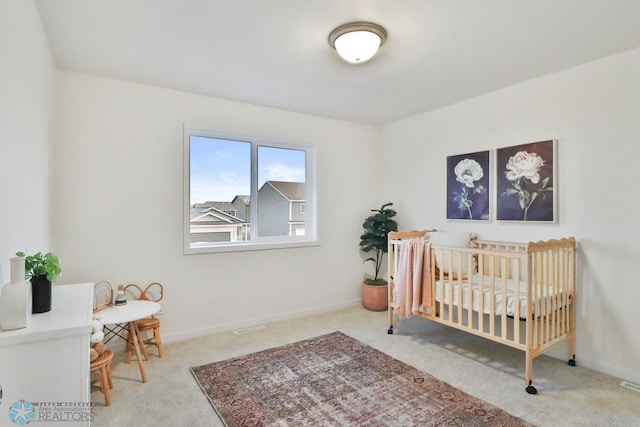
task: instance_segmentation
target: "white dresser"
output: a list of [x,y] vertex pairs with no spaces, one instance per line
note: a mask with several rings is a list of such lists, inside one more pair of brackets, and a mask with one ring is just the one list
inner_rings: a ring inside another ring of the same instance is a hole
[[[62,414],[61,404],[71,402],[75,403],[90,402],[89,379],[89,357],[93,296],[93,283],[67,285],[53,285],[52,290],[52,310],[46,313],[34,314],[29,327],[10,331],[0,331],[0,387],[2,387],[2,396],[0,404],[0,426],[15,425],[8,416],[12,404],[21,400],[33,403],[48,402],[49,406],[43,405],[39,407],[53,408],[49,413],[59,411],[57,415],[37,415],[49,417],[46,426],[69,425],[70,418],[64,421],[64,417],[83,417],[76,413]],[[89,425],[88,419],[85,423],[78,419],[73,419],[73,425]]]

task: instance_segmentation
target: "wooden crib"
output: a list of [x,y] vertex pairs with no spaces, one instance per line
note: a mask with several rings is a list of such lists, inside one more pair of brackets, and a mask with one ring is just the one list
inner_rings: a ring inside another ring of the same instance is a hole
[[[395,283],[393,280],[406,275],[400,262],[403,244],[424,244],[425,262],[431,265],[425,276],[421,293],[427,297],[419,303],[419,308],[411,313],[524,351],[526,355],[526,392],[536,395],[537,391],[532,384],[533,359],[565,341],[569,342],[569,365],[575,366],[575,241],[574,237],[546,241],[523,243],[513,243],[471,240],[471,247],[454,247],[429,242],[435,230],[406,232],[390,232],[388,242],[389,308],[389,334],[393,334],[394,306],[394,291],[403,291],[413,283]],[[410,262],[405,254],[403,263]],[[520,330],[524,321],[524,333]]]

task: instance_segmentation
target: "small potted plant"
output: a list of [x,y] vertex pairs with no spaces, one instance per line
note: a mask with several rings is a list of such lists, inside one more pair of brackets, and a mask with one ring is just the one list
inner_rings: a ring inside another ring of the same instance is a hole
[[366,218],[363,224],[364,233],[361,235],[360,248],[363,252],[374,252],[374,256],[367,258],[363,262],[373,262],[376,270],[373,278],[366,278],[362,285],[362,296],[363,306],[369,310],[378,311],[382,311],[387,309],[388,299],[388,282],[379,275],[385,253],[388,251],[388,233],[398,229],[396,221],[392,219],[396,214],[396,211],[388,207],[394,203],[386,203],[379,209],[372,209],[373,214]]
[[42,254],[41,252],[28,256],[23,252],[19,252],[15,254],[20,257],[25,257],[25,277],[30,280],[32,285],[32,313],[43,313],[51,310],[51,286],[61,273],[60,263],[58,257],[51,253]]

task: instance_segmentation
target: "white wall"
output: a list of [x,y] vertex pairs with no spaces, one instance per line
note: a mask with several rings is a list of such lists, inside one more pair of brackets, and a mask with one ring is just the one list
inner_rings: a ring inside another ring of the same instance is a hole
[[49,250],[50,234],[49,220],[50,216],[50,161],[49,157],[52,134],[55,71],[48,44],[41,26],[38,13],[33,2],[11,0],[0,2],[0,123],[0,287],[10,279],[9,260],[18,250],[26,250],[30,253]]
[[[224,330],[360,303],[359,287],[366,267],[362,265],[358,244],[362,221],[381,202],[375,193],[381,143],[378,128],[261,107],[87,75],[60,71],[58,75],[58,87],[55,148],[53,157],[56,167],[54,188],[53,243],[64,265],[63,282],[78,282],[107,280],[114,284],[161,282],[166,288],[163,339],[177,339],[208,332]],[[183,149],[183,121],[211,124],[212,130],[317,144],[319,247],[195,255],[182,255]]]
[[[400,220],[406,228],[472,229],[485,239],[524,241],[574,235],[579,243],[577,339],[577,359],[579,364],[639,382],[640,339],[636,328],[640,321],[640,251],[638,225],[640,203],[637,164],[640,154],[640,49],[638,49],[531,81],[445,108],[391,124],[383,128],[385,194],[397,202]],[[559,223],[551,225],[527,225],[512,223],[476,223],[445,220],[446,156],[543,140],[558,139],[559,191]],[[553,354],[566,359],[568,349],[564,346]]]

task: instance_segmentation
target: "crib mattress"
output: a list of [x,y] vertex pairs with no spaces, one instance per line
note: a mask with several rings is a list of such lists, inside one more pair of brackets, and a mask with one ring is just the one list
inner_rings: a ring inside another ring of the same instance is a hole
[[[462,304],[464,309],[469,309],[469,288],[471,284],[472,291],[473,311],[480,312],[480,293],[483,292],[483,313],[491,314],[491,306],[490,277],[484,276],[482,290],[481,290],[479,277],[474,275],[470,284],[468,279],[463,279],[461,284],[456,280],[436,280],[435,287],[435,301],[449,305],[452,298],[454,307],[458,305],[460,288],[462,291]],[[505,293],[502,289],[504,280],[495,277],[494,290],[494,315],[503,315],[503,301],[506,297],[506,316],[516,316],[516,303],[519,307],[519,317],[524,320],[527,315],[527,290],[526,282],[520,281],[518,285],[518,295],[516,295],[516,281],[511,279],[506,280]],[[570,298],[566,297],[566,291],[554,290],[553,286],[539,287],[538,293],[535,297],[536,313],[551,313],[556,307],[570,303]],[[454,289],[451,296],[451,286]]]

